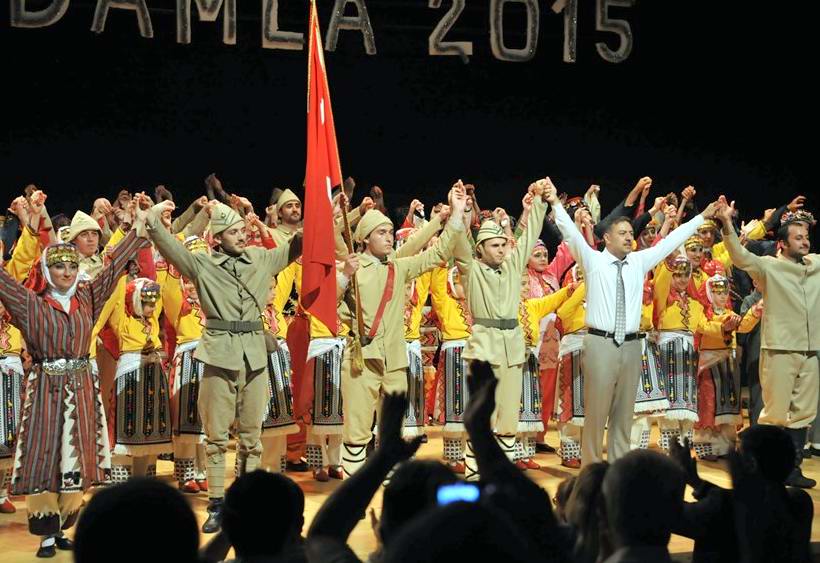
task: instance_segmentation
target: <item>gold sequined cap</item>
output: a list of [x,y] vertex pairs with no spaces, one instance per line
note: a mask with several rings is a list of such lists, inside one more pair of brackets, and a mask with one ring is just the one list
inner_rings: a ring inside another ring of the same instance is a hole
[[79,259],[77,251],[73,244],[65,243],[59,243],[50,246],[46,251],[46,266],[49,267],[59,263],[70,263],[79,264]]
[[802,209],[796,210],[798,211],[784,213],[781,218],[781,224],[785,225],[793,223],[805,223],[810,226],[816,225],[816,221],[812,213]]
[[679,256],[672,261],[671,268],[673,274],[690,275],[692,268],[691,264],[687,257]]
[[686,250],[690,250],[697,247],[703,248],[703,241],[700,236],[695,235],[690,237],[685,241],[684,245]]

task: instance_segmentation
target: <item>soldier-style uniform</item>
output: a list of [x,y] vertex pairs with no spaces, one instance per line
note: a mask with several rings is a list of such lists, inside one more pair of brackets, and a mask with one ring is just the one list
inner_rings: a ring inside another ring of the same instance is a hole
[[[455,248],[456,258],[463,266],[465,273],[462,278],[467,296],[468,307],[473,316],[473,327],[463,354],[465,360],[482,360],[490,363],[499,382],[496,393],[495,431],[502,447],[509,458],[513,459],[519,415],[520,398],[522,386],[522,367],[526,359],[523,334],[518,319],[518,312],[521,296],[522,278],[531,252],[540,232],[547,205],[537,196],[533,202],[529,221],[516,246],[497,270],[473,258],[466,236],[460,236]],[[506,236],[497,224],[488,221],[483,224],[476,238],[476,247],[484,241]],[[467,462],[467,479],[478,479],[478,474],[471,455],[471,447],[468,441]]]
[[[364,463],[366,446],[371,438],[371,427],[380,393],[406,392],[408,360],[403,321],[404,309],[403,291],[407,282],[447,260],[456,234],[465,227],[453,217],[433,247],[415,256],[391,258],[384,264],[370,254],[359,254],[360,267],[356,274],[365,329],[369,334],[386,289],[392,293],[392,298],[387,301],[372,342],[362,348],[363,367],[360,373],[353,373],[351,354],[347,354],[343,363],[342,392],[344,399],[344,429],[343,466],[346,474],[351,475]],[[379,226],[385,224],[392,225],[391,220],[377,210],[369,210],[357,226],[354,237],[360,244]],[[389,265],[393,266],[392,284],[387,288]],[[346,293],[351,310],[355,311],[355,305],[352,301],[352,291]]]
[[[239,442],[237,450],[240,472],[253,471],[259,466],[261,453],[260,431],[268,398],[266,371],[268,359],[258,303],[265,303],[270,287],[270,279],[287,266],[289,244],[281,245],[271,251],[251,246],[235,257],[216,250],[211,254],[192,254],[161,225],[159,214],[154,210],[149,214],[148,229],[155,244],[165,258],[195,284],[201,307],[207,319],[201,342],[193,356],[205,364],[199,395],[199,410],[206,435],[210,505],[208,510],[219,518],[224,489],[225,455],[229,438],[228,429],[237,418]],[[213,210],[211,221],[211,233],[216,235],[243,221],[236,212],[222,203]],[[208,531],[216,531],[211,525]]]
[[[271,232],[272,237],[277,246],[287,245],[294,235],[294,232],[284,227],[280,224],[278,224]],[[293,201],[301,202],[294,192],[289,189],[285,189],[280,195],[276,203],[277,210],[283,207],[287,203]]]
[[[102,237],[102,230],[98,223],[89,215],[81,211],[77,211],[72,219],[68,233],[66,242],[73,242],[80,233],[90,230],[97,231]],[[103,260],[98,252],[90,256],[80,256],[80,271],[86,275],[86,279],[94,279],[103,267]]]

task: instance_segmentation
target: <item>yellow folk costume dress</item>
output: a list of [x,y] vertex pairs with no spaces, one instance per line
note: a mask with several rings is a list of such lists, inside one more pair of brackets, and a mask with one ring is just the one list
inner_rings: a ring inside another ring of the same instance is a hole
[[[541,373],[538,356],[538,348],[541,342],[540,330],[543,319],[557,310],[568,298],[570,294],[568,286],[556,292],[539,298],[527,299],[523,298],[519,308],[519,321],[524,335],[527,352],[527,359],[523,367],[522,374],[521,404],[520,408],[515,460],[530,460],[536,454],[536,436],[544,430],[542,415]],[[524,291],[528,290],[525,284]]]
[[[112,409],[115,417],[112,423],[114,438],[112,450],[113,458],[112,468],[114,481],[126,480],[130,475],[141,476],[156,474],[156,454],[172,452],[172,427],[168,381],[159,353],[161,349],[158,318],[162,310],[161,288],[159,284],[146,278],[137,278],[127,284],[123,299],[115,304],[108,321],[119,342],[120,355],[115,376],[115,405]],[[151,316],[146,318],[143,313],[143,303],[154,303],[155,307]],[[133,463],[127,463],[130,456]]]
[[[737,427],[742,423],[740,375],[735,356],[736,334],[744,334],[753,330],[760,320],[759,314],[755,308],[751,308],[743,317],[736,330],[719,334],[710,334],[702,336],[699,345],[698,386],[698,407],[699,421],[695,424],[694,449],[699,457],[709,457],[722,456],[735,449]],[[710,304],[707,314],[711,321],[721,323],[734,312],[730,308],[718,309],[715,303],[715,294],[719,292],[727,294],[729,290],[729,280],[718,273],[707,280],[706,294]]]
[[458,267],[437,267],[431,273],[430,293],[432,306],[439,325],[441,344],[437,364],[438,371],[434,412],[438,411],[438,420],[443,423],[443,456],[445,461],[452,465],[463,462],[465,458],[466,431],[463,423],[463,414],[469,399],[469,393],[467,387],[467,370],[462,354],[467,339],[471,332],[472,320],[467,307]]
[[[658,332],[658,345],[660,352],[662,368],[667,379],[667,396],[670,404],[663,418],[658,421],[661,431],[661,447],[668,449],[670,440],[685,435],[691,439],[693,425],[698,419],[697,392],[697,372],[698,358],[694,336],[721,332],[720,323],[711,322],[707,319],[702,304],[685,291],[678,291],[670,286],[669,291],[664,294],[656,285],[654,300]],[[677,273],[687,275],[691,275],[691,265],[686,257],[678,256],[668,265],[661,263],[658,268],[669,268],[673,274]]]
[[[557,314],[561,327],[562,338],[559,347],[559,359],[553,416],[557,423],[560,441],[559,452],[563,466],[580,467],[581,451],[581,430],[584,424],[583,375],[581,358],[584,338],[586,334],[585,311],[586,283],[581,283],[575,290],[570,298],[558,308]],[[577,264],[571,271],[570,275],[573,281],[582,281],[580,268]]]

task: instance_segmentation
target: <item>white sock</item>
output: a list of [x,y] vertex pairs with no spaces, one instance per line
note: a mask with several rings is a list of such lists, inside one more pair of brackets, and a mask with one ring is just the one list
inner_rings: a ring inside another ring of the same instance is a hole
[[49,547],[55,545],[55,537],[53,536],[45,536],[43,540],[41,542],[41,547]]

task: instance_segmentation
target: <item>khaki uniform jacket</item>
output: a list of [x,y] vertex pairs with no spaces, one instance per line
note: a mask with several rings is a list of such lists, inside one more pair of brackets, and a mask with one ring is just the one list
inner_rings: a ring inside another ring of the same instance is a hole
[[[392,297],[386,306],[375,336],[372,342],[362,348],[363,359],[377,359],[385,361],[385,372],[406,368],[408,363],[405,337],[404,318],[405,301],[404,297],[405,285],[409,281],[447,261],[452,254],[452,247],[459,230],[464,230],[463,222],[449,222],[438,241],[429,249],[414,256],[388,258],[394,265],[394,276]],[[382,263],[369,254],[359,254],[360,266],[356,274],[365,329],[368,335],[373,324],[387,282],[388,268],[386,263]],[[351,311],[355,311],[352,286],[346,290],[343,296]],[[352,321],[351,326],[355,327],[356,323]]]
[[523,364],[525,360],[525,347],[523,331],[517,321],[521,295],[522,277],[531,252],[540,233],[546,210],[546,204],[539,198],[535,198],[526,228],[516,246],[498,270],[492,268],[475,259],[466,235],[459,237],[454,252],[457,264],[462,273],[462,282],[466,292],[468,307],[473,319],[513,319],[517,325],[512,330],[503,330],[482,326],[474,321],[471,335],[468,339],[462,355],[467,360],[482,360],[496,366],[513,366]]
[[[226,321],[260,321],[261,317],[257,302],[265,306],[272,278],[288,265],[289,244],[282,245],[272,250],[249,246],[238,258],[217,252],[211,254],[189,252],[182,243],[164,229],[156,216],[152,212],[147,223],[148,231],[158,250],[183,276],[192,280],[198,292],[201,308],[208,319],[220,319]],[[267,354],[263,331],[236,333],[205,328],[194,357],[209,365],[229,370],[242,370],[244,357],[252,370],[264,369],[267,364]],[[254,295],[249,294],[233,276],[238,276]]]
[[734,265],[748,273],[760,286],[764,303],[761,331],[761,349],[808,352],[820,350],[820,254],[809,254],[801,265],[782,258],[754,255],[742,246],[736,234],[732,232],[723,234],[725,246]]
[[282,246],[288,246],[291,240],[297,232],[295,231],[290,231],[278,225],[270,231],[271,237],[274,241],[277,247]]

